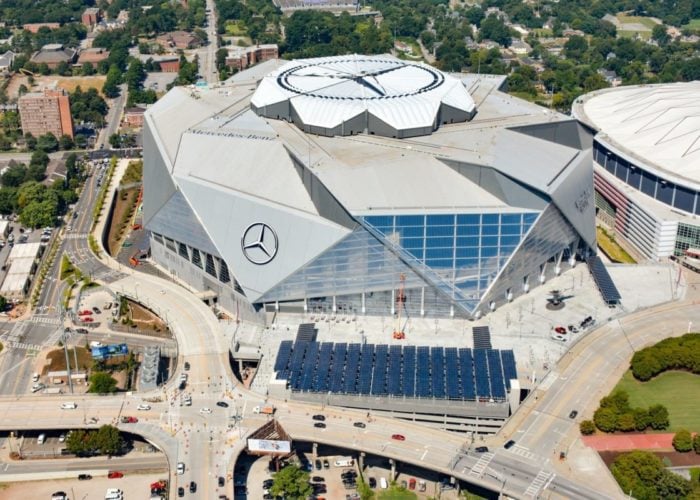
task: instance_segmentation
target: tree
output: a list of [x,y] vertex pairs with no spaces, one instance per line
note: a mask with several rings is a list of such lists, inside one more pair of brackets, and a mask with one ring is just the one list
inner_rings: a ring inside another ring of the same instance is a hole
[[693,450],[694,450],[696,454],[700,454],[700,433],[696,433],[696,434],[693,438]]
[[36,148],[37,142],[36,138],[31,134],[32,133],[27,132],[24,137],[25,141],[25,144],[28,151],[32,151]]
[[675,450],[679,452],[687,452],[693,450],[693,440],[691,435],[689,431],[683,429],[676,432],[673,438],[672,444]]
[[1,180],[3,187],[18,187],[25,181],[27,174],[27,169],[24,164],[18,163],[11,161],[8,167],[2,175]]
[[374,499],[374,493],[367,483],[362,479],[357,486],[357,491],[360,496],[361,500],[370,500]]
[[102,425],[94,435],[93,442],[93,446],[101,453],[107,455],[117,455],[123,450],[124,442],[119,431],[116,427],[109,425]]
[[93,393],[98,393],[102,394],[107,393],[112,393],[117,391],[117,382],[109,373],[105,372],[97,371],[90,376],[90,386],[88,392]]
[[661,459],[648,451],[634,451],[618,455],[611,466],[611,472],[623,491],[640,500],[663,498],[684,498],[690,490],[690,485],[688,481],[666,470]]
[[63,150],[69,150],[74,148],[74,142],[71,136],[65,134],[60,137],[59,142],[60,148]]
[[595,423],[591,420],[583,420],[580,424],[580,432],[584,435],[592,435],[595,431]]
[[8,303],[5,297],[0,295],[0,311],[4,311],[6,308]]
[[66,442],[66,448],[69,452],[79,456],[87,455],[91,451],[90,436],[90,431],[83,430],[79,429],[80,430],[72,430],[67,437]]
[[277,496],[283,496],[292,499],[304,499],[312,494],[312,488],[309,483],[309,474],[303,471],[297,465],[288,465],[274,475],[273,480],[273,484],[270,490],[272,495]]
[[648,411],[649,415],[649,422],[651,427],[655,430],[659,430],[666,429],[669,425],[669,419],[668,410],[662,405],[658,404],[650,407]]
[[494,41],[505,47],[509,47],[511,44],[511,34],[509,29],[499,17],[494,14],[492,14],[482,21],[479,33],[479,41],[489,39]]
[[58,141],[56,137],[53,133],[49,132],[47,134],[40,136],[37,140],[36,149],[46,152],[52,152],[58,150],[59,145]]
[[84,76],[90,76],[95,74],[95,69],[92,63],[88,62],[84,63],[81,69],[81,74]]
[[103,94],[109,98],[113,98],[118,96],[120,91],[119,89],[119,85],[121,82],[121,72],[118,66],[112,65],[107,73],[105,81],[103,85]]
[[618,430],[625,432],[629,432],[635,430],[635,426],[636,422],[633,413],[624,413],[618,417],[618,427],[617,425]]
[[112,148],[115,149],[119,149],[121,146],[121,137],[119,134],[115,133],[109,137],[109,142]]
[[662,24],[657,24],[653,27],[651,36],[653,40],[658,41],[659,45],[664,46],[669,42],[670,38],[667,32],[667,28]]
[[618,422],[618,417],[616,412],[613,408],[599,407],[594,414],[594,423],[601,431],[606,432],[612,432],[617,430]]

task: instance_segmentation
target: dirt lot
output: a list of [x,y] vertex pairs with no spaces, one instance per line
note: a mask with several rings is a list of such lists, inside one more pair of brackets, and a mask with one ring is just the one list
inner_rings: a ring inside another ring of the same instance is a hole
[[28,77],[20,74],[15,74],[8,86],[7,93],[9,97],[17,97],[19,88],[23,83],[30,91],[36,91],[48,87],[56,86],[65,90],[72,92],[78,85],[83,90],[94,87],[101,93],[104,82],[106,77],[101,75],[85,77],[64,77],[55,75],[41,76],[35,77],[35,86],[29,86]]
[[69,479],[8,483],[0,484],[0,500],[33,499],[50,499],[52,493],[58,491],[65,491],[71,500],[76,499],[82,499],[91,500],[104,498],[105,492],[108,488],[118,488],[124,491],[124,499],[145,499],[150,497],[149,484],[168,476],[166,472],[159,473],[139,474],[129,474],[120,479],[109,479],[105,476],[95,477],[88,481],[79,481],[75,479]]
[[[130,218],[123,231],[120,235],[120,227],[126,214],[137,202],[140,188],[135,188],[121,191],[116,202],[112,217],[112,221],[109,233],[108,243],[109,247],[110,255],[115,256],[121,247],[123,241],[126,234],[128,234],[128,229],[132,221]],[[135,248],[134,252],[139,251]]]
[[132,320],[136,323],[137,327],[143,330],[157,330],[164,333],[167,329],[165,323],[152,312],[139,304],[129,301],[129,305]]

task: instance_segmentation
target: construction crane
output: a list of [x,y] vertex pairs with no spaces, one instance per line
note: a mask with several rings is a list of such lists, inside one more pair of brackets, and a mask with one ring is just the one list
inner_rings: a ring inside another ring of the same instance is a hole
[[396,298],[397,310],[397,319],[396,328],[394,329],[393,336],[394,339],[405,339],[405,334],[402,327],[401,322],[401,314],[402,308],[405,308],[406,297],[404,292],[405,282],[405,276],[402,272],[400,275],[400,285],[398,294]]

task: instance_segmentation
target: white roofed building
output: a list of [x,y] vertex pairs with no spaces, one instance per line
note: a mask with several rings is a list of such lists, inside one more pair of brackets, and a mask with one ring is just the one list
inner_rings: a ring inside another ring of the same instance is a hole
[[674,255],[681,255],[687,248],[700,248],[700,125],[700,82],[693,82],[622,87],[598,91],[582,96],[574,103],[573,114],[581,122],[595,131],[593,160],[595,176],[596,202],[600,219],[642,256],[651,260],[657,260]]
[[399,303],[413,315],[476,318],[564,271],[596,247],[590,150],[583,150],[591,136],[575,120],[501,92],[504,76],[447,74],[427,65],[405,62],[390,56],[353,55],[292,61],[269,60],[235,75],[220,86],[206,90],[176,87],[144,113],[144,223],[150,234],[153,259],[197,289],[214,297],[223,309],[253,316],[262,309],[300,311],[315,308],[377,315],[394,313]]

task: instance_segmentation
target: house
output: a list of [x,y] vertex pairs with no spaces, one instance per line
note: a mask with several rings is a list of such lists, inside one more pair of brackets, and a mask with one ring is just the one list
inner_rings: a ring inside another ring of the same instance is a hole
[[178,30],[161,35],[156,38],[156,42],[162,46],[165,50],[174,49],[188,49],[196,47],[200,44],[200,40],[193,34],[182,30]]
[[509,27],[514,30],[521,34],[524,38],[530,34],[530,30],[529,30],[525,27],[519,24],[513,24],[509,26]]
[[36,34],[40,28],[45,27],[51,30],[60,28],[60,23],[50,22],[46,23],[28,23],[23,25],[23,29],[31,33]]
[[62,44],[48,44],[43,46],[40,50],[33,55],[30,60],[37,64],[46,64],[49,68],[54,69],[61,63],[64,62],[68,64],[72,64],[76,55],[76,50],[71,48],[67,48]]
[[401,41],[395,41],[394,44],[394,49],[401,52],[405,53],[410,54],[412,53],[412,49],[411,46]]
[[605,79],[607,83],[614,87],[620,86],[622,83],[622,79],[617,75],[615,71],[611,70],[599,69],[597,72]]
[[84,25],[90,29],[94,27],[101,19],[100,9],[96,7],[88,7],[83,13],[81,17],[81,21],[83,25]]
[[272,59],[277,59],[279,54],[278,48],[277,44],[260,44],[255,46],[243,48],[239,47],[229,48],[229,53],[226,59],[226,65],[238,69],[239,71],[257,63]]
[[529,44],[521,40],[516,38],[512,38],[511,42],[510,49],[514,54],[521,55],[525,55],[531,52],[532,48]]
[[0,57],[0,73],[7,73],[10,71],[15,58],[15,53],[8,50]]
[[128,108],[124,110],[123,125],[124,127],[135,128],[141,128],[143,124],[145,108],[139,107],[138,106],[134,107]]
[[77,64],[81,66],[86,63],[90,63],[94,66],[105,60],[109,57],[110,52],[103,48],[88,48],[80,51],[78,59]]

